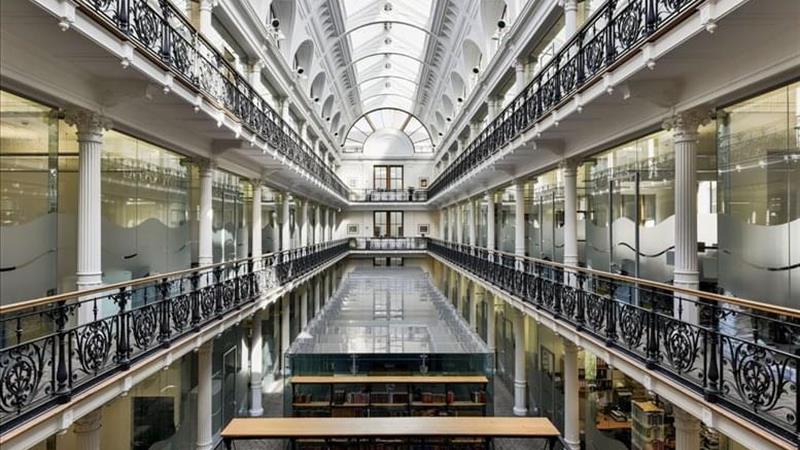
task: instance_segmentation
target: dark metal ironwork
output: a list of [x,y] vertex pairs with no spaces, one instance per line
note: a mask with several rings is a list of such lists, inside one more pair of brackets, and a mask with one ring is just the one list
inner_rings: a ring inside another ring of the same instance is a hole
[[350,238],[349,241],[350,248],[353,250],[376,251],[398,251],[427,250],[427,238],[421,237],[395,237],[373,238],[363,237],[361,238]]
[[258,299],[271,288],[285,284],[312,271],[349,251],[349,242],[345,239],[261,256],[145,278],[107,287],[71,293],[0,308],[0,423],[6,431],[54,404],[69,400],[70,396],[95,384],[110,374],[126,370],[139,359],[167,346],[172,342]]
[[429,238],[428,251],[469,272],[526,303],[549,312],[558,320],[568,323],[643,362],[649,369],[662,372],[713,402],[717,402],[763,427],[794,442],[800,442],[800,424],[797,419],[798,403],[797,380],[800,363],[800,324],[797,315],[783,316],[748,302],[725,299],[642,280],[527,258]]
[[655,34],[667,28],[701,0],[630,0],[621,8],[617,0],[608,0],[599,7],[581,28],[537,74],[531,82],[484,129],[457,158],[440,173],[432,183],[428,191],[428,197],[432,198],[498,153],[504,147],[573,95],[597,79],[612,66],[640,47]]
[[243,126],[263,140],[283,158],[303,168],[343,198],[348,198],[349,190],[332,169],[313,150],[250,85],[203,36],[198,33],[185,17],[171,2],[164,0],[157,2],[142,0],[81,0],[80,4],[95,17],[117,30],[139,46],[144,53],[159,61],[172,71],[179,79],[201,92],[213,103],[224,108],[241,122]]

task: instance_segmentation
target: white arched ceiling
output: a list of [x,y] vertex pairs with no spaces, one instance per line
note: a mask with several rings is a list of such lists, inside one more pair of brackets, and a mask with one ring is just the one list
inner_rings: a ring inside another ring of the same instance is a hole
[[442,95],[442,111],[446,119],[447,118],[452,118],[454,111],[454,106],[452,100],[446,95]]
[[314,44],[309,38],[300,44],[294,54],[293,69],[303,68],[305,76],[309,73],[312,67],[314,54]]
[[471,75],[475,75],[473,68],[477,68],[482,71],[486,63],[483,58],[480,46],[472,40],[468,39],[463,42],[463,55],[464,70]]
[[322,115],[323,119],[327,119],[331,115],[334,101],[334,97],[333,95],[329,95],[325,100],[323,103],[322,110]]
[[466,86],[462,77],[455,71],[451,73],[451,85],[452,91],[457,101],[460,98],[462,102],[466,100],[467,93]]
[[341,117],[341,112],[336,112],[332,117],[330,124],[330,132],[334,132],[337,127],[338,129],[340,119]]
[[288,59],[293,55],[289,53],[289,49],[294,49],[293,41],[296,17],[295,10],[295,0],[273,0],[270,6],[270,23],[273,18],[280,20],[280,25],[277,30],[279,38],[278,45]]
[[326,83],[326,74],[324,71],[320,71],[313,79],[310,87],[309,94],[310,98],[317,103],[321,102],[321,99],[325,91]]

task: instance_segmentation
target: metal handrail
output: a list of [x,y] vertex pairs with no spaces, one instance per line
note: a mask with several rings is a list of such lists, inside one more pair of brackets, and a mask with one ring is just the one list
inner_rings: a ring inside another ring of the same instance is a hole
[[693,7],[703,0],[631,0],[618,8],[618,0],[607,0],[562,47],[559,51],[481,132],[457,158],[435,177],[429,188],[429,197],[433,198],[446,188],[497,153],[515,138],[532,127],[551,111],[568,100],[576,93],[597,81],[603,73],[626,59],[646,42],[653,39],[693,12]]
[[149,2],[138,2],[131,0],[111,0],[103,2],[88,0],[81,0],[78,4],[81,9],[101,23],[111,25],[113,31],[137,44],[141,51],[176,74],[177,78],[203,94],[214,103],[223,107],[253,133],[258,135],[274,149],[320,179],[328,187],[342,197],[347,198],[348,189],[338,176],[285,121],[205,37],[198,32],[181,11],[168,1],[160,1],[157,9]]
[[684,294],[688,297],[694,297],[718,303],[727,303],[759,311],[800,319],[800,310],[774,305],[761,301],[735,297],[673,285],[651,280],[607,272],[589,268],[569,265],[561,263],[512,253],[499,250],[490,250],[484,247],[455,243],[435,238],[428,238],[432,241],[449,246],[455,245],[460,247],[488,252],[492,254],[505,256],[514,259],[527,261],[561,270],[573,271],[595,276],[612,279],[631,284],[650,287],[656,289]]

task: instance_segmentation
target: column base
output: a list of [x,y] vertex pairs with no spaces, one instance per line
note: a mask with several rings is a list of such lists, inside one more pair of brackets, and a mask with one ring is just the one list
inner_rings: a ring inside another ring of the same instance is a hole
[[514,380],[514,406],[512,410],[515,416],[526,416],[528,411],[526,405],[526,381]]
[[522,408],[515,406],[513,408],[513,414],[516,416],[526,416],[527,414],[527,408]]
[[569,450],[580,450],[580,442],[573,442],[565,440],[564,441]]
[[264,411],[263,408],[259,408],[261,409],[252,409],[248,411],[249,416],[252,417],[261,417],[264,415]]

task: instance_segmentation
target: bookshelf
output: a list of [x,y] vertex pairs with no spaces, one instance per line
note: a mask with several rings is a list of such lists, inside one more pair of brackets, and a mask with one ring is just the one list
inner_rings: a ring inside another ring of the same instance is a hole
[[639,450],[664,450],[668,448],[666,444],[665,415],[665,411],[661,408],[651,401],[632,401],[632,432],[631,439],[632,449]]
[[487,416],[492,409],[488,386],[488,378],[484,376],[296,376],[289,380],[291,388],[286,416],[293,417],[382,417],[405,416]]

